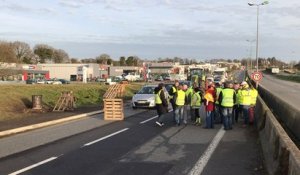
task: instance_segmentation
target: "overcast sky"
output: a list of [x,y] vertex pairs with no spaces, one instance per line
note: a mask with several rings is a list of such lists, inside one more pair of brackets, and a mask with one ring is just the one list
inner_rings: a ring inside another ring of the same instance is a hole
[[[251,0],[155,0],[0,0],[0,40],[11,41],[20,40],[31,44],[44,43],[54,47],[63,49],[68,52],[70,56],[79,58],[94,57],[102,53],[107,53],[116,60],[121,56],[137,55],[142,58],[152,59],[160,57],[172,57],[176,56],[201,59],[220,58],[232,58],[255,57],[255,42],[249,42],[245,40],[254,41],[256,37],[256,7],[251,7],[246,4],[250,2],[259,3],[264,1]],[[286,61],[295,60],[300,60],[300,0],[285,1],[281,0],[270,0],[268,5],[260,6],[260,46],[259,57],[276,57]]]

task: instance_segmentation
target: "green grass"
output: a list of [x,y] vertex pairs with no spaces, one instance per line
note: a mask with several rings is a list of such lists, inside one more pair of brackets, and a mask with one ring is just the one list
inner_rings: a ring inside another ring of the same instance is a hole
[[300,83],[300,75],[274,75],[278,78],[284,80],[296,82]]
[[[93,105],[102,105],[103,101],[103,96],[109,86],[97,84],[71,84],[69,85],[0,85],[0,121],[9,120],[15,118],[20,118],[25,117],[32,114],[28,112],[31,106],[32,95],[42,95],[43,105],[47,109],[52,109],[63,91],[73,91],[73,93],[76,98],[76,107],[79,107]],[[126,86],[124,99],[130,99],[134,93],[141,88],[142,84],[130,84]]]

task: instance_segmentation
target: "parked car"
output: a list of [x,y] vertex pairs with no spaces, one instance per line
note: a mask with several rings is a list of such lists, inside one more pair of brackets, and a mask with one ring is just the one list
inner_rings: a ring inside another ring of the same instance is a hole
[[26,82],[26,84],[37,84],[37,80],[33,79],[27,79]]
[[[154,89],[158,86],[156,85],[144,85],[132,98],[132,108],[136,108],[140,107],[147,108],[154,108],[155,106],[155,98]],[[167,99],[168,97],[168,93],[166,89],[164,87],[164,92]]]
[[70,81],[63,79],[58,79],[58,81],[59,81],[63,84],[70,84]]

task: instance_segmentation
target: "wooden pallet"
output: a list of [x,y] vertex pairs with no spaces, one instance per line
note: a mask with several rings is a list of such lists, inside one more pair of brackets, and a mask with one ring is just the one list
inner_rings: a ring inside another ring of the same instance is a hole
[[67,92],[62,92],[61,95],[58,100],[53,110],[54,111],[59,112],[67,110],[74,110],[74,99],[73,92],[71,91],[65,91]]
[[113,99],[117,97],[122,97],[124,94],[125,85],[123,84],[114,84],[116,85],[111,85],[104,95],[103,97],[106,99]]
[[104,119],[107,120],[124,120],[123,104],[123,100],[121,99],[104,99]]

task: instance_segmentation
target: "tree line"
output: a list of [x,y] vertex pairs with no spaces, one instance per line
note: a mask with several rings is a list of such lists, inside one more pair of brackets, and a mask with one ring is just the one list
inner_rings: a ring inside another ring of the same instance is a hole
[[17,41],[12,42],[0,41],[0,62],[17,63],[33,64],[50,62],[57,63],[66,63],[70,62],[69,55],[65,51],[61,49],[57,49],[45,44],[39,44],[35,45],[32,49],[28,43]]

